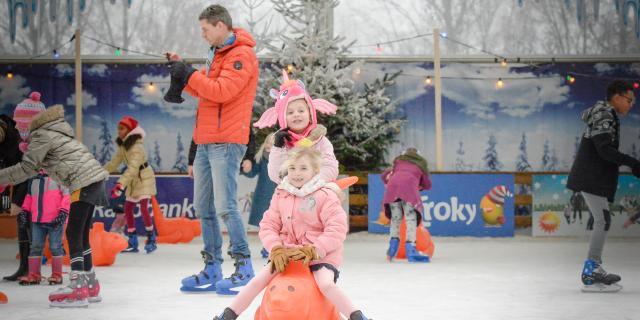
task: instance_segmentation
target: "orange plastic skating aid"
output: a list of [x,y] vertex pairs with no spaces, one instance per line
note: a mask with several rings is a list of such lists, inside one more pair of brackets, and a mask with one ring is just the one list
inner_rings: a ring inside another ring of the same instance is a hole
[[309,266],[299,261],[292,261],[288,265],[285,271],[272,279],[267,286],[260,306],[255,313],[254,320],[289,320],[310,319],[337,320],[341,319],[334,305],[321,293],[311,272]]

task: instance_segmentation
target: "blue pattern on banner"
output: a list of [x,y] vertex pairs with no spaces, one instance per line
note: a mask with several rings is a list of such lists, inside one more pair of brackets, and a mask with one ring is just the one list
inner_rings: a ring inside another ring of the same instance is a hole
[[[514,177],[509,174],[432,174],[433,189],[421,192],[423,204],[423,225],[427,227],[432,235],[439,236],[480,236],[509,237],[514,235],[514,201],[513,196],[506,196],[504,206],[498,207],[486,196],[492,189],[498,186],[505,186],[512,195],[514,188]],[[368,179],[368,200],[368,231],[372,233],[389,233],[389,226],[378,223],[383,212],[382,204],[385,188],[379,174],[369,174]],[[501,208],[504,212],[504,224],[495,222],[495,216]],[[492,214],[495,210],[496,214]]]

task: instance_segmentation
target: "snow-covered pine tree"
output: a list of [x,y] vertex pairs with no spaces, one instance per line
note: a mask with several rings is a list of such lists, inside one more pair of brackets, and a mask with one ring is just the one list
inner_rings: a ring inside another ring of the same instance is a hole
[[533,170],[528,160],[527,149],[527,140],[526,133],[523,132],[521,142],[519,146],[519,153],[518,157],[516,161],[516,171],[519,172],[525,172]]
[[97,159],[101,164],[105,164],[111,159],[111,155],[114,151],[113,143],[113,138],[110,132],[108,122],[104,119],[102,119],[101,126],[101,132],[99,138],[100,143],[101,147],[99,155]]
[[488,141],[488,146],[486,150],[483,158],[486,170],[491,171],[498,171],[503,168],[503,164],[499,160],[497,150],[496,148],[497,144],[497,140],[495,136],[491,134]]
[[154,145],[153,156],[151,166],[152,166],[155,172],[160,172],[162,168],[162,161],[160,153],[160,146],[157,140],[154,141]]
[[464,158],[465,153],[462,141],[459,141],[459,147],[456,151],[457,156],[456,159],[455,166],[455,170],[460,172],[468,170],[469,166],[465,163]]
[[551,160],[551,152],[549,144],[549,140],[547,139],[544,144],[543,149],[543,155],[541,161],[542,168],[540,168],[544,171],[550,171],[549,167],[552,161]]
[[[269,95],[269,89],[280,87],[282,69],[289,70],[291,79],[301,80],[305,85],[308,92],[313,98],[323,98],[338,106],[337,115],[319,116],[319,122],[327,127],[328,135],[340,164],[348,169],[368,170],[383,166],[386,151],[399,132],[403,122],[397,115],[397,104],[389,98],[388,88],[393,86],[397,74],[387,75],[365,86],[363,92],[357,92],[352,77],[358,73],[361,63],[341,61],[353,43],[344,44],[344,37],[331,35],[328,27],[328,12],[338,5],[338,0],[272,0],[275,10],[283,16],[288,26],[287,35],[281,35],[282,47],[274,47],[267,44],[270,53],[274,55],[273,62],[262,71],[259,84],[260,89],[256,98],[256,106],[254,114],[259,117],[266,109],[273,106],[274,101]],[[263,130],[257,134],[259,142],[268,131]]]
[[172,168],[172,172],[173,171],[181,173],[187,172],[187,165],[188,161],[185,155],[185,149],[183,144],[181,140],[181,136],[180,132],[178,132],[176,140],[176,160]]
[[548,167],[548,171],[557,171],[558,169],[559,160],[557,156],[555,146],[551,149],[551,155],[550,162]]
[[261,7],[265,4],[266,0],[241,0],[245,8],[243,11],[248,17],[245,21],[246,29],[254,38],[256,42],[254,49],[257,54],[260,54],[265,47],[272,43],[278,34],[282,33],[285,29],[279,30],[272,30],[273,13],[270,9],[268,13],[260,15],[258,13]]

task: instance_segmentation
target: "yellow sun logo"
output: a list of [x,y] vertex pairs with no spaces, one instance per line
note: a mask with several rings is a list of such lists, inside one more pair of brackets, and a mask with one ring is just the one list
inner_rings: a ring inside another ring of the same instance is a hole
[[560,217],[556,214],[552,212],[545,212],[540,216],[539,221],[539,225],[542,230],[547,233],[553,233],[557,231],[559,227],[561,222]]

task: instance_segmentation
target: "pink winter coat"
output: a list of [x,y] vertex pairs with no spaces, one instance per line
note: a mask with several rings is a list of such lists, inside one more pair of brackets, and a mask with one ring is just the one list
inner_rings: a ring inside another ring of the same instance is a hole
[[[312,145],[312,148],[318,151],[322,154],[322,161],[319,176],[325,181],[329,182],[334,181],[337,179],[339,171],[338,166],[338,162],[335,156],[333,147],[331,142],[324,136]],[[269,155],[268,171],[269,177],[276,183],[281,183],[280,173],[281,167],[288,157],[289,146],[281,148],[273,146]]]
[[70,199],[68,191],[59,185],[52,179],[48,176],[39,174],[39,175],[29,180],[28,194],[26,196],[23,203],[22,209],[31,213],[32,223],[49,223],[62,211],[69,213]]
[[[422,171],[419,166],[411,162],[402,160],[395,160],[393,168],[385,170],[382,174],[381,178],[386,186],[383,202],[387,210],[387,204],[400,200],[410,203],[419,214],[421,215],[423,209],[422,202],[420,195],[420,190],[430,190],[432,185],[429,176]],[[384,211],[389,218],[390,216],[389,210]]]
[[322,263],[328,263],[337,268],[341,263],[343,258],[343,243],[348,231],[347,216],[335,191],[325,186],[325,182],[317,175],[300,189],[291,185],[285,177],[280,185],[276,189],[269,208],[265,213],[260,225],[259,235],[264,247],[270,252],[272,248],[278,245],[289,247],[299,247],[305,245],[313,245],[320,259],[312,261],[311,265]]

